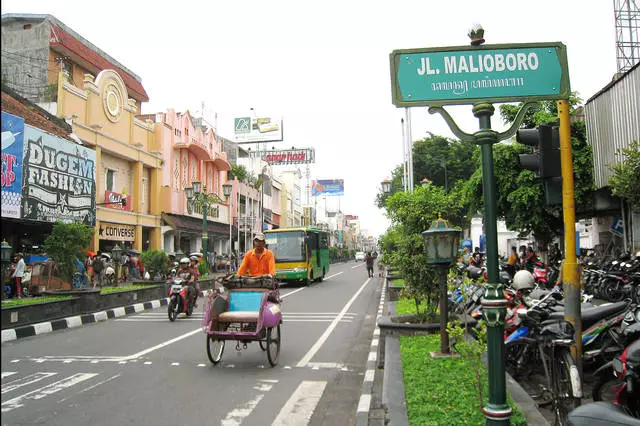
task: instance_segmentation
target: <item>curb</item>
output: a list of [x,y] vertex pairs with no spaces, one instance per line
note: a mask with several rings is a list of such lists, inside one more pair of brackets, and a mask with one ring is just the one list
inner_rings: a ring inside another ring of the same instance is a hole
[[4,329],[1,333],[1,342],[3,343],[23,338],[40,335],[59,330],[81,327],[85,325],[120,317],[146,310],[155,309],[159,307],[168,305],[169,297],[161,299],[138,303],[131,305],[96,312],[88,314],[80,315],[44,322],[19,327],[11,329]]
[[375,321],[375,326],[369,354],[366,364],[361,394],[357,408],[356,415],[356,426],[365,426],[369,424],[369,414],[372,398],[372,393],[376,368],[380,331],[378,323],[383,313],[385,302],[384,279],[381,285],[381,293],[379,305]]

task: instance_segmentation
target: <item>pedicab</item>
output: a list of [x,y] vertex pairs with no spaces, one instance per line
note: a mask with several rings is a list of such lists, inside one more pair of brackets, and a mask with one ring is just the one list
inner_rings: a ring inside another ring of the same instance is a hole
[[282,321],[281,302],[279,294],[279,282],[273,277],[269,275],[257,277],[247,277],[234,274],[229,274],[216,279],[216,289],[209,293],[208,301],[205,307],[203,322],[203,329],[206,334],[206,347],[209,360],[216,366],[222,359],[226,341],[236,341],[236,352],[247,348],[248,343],[257,341],[261,349],[267,353],[268,362],[272,367],[277,365],[281,346],[281,331],[280,326]]

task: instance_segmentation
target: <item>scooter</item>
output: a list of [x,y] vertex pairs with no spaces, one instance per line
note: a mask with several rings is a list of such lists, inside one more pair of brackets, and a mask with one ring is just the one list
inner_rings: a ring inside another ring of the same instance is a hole
[[169,294],[170,299],[168,307],[168,316],[170,321],[173,322],[180,313],[186,313],[187,316],[192,316],[193,305],[188,296],[188,285],[183,285],[185,284],[183,279],[177,277],[173,278],[171,288]]

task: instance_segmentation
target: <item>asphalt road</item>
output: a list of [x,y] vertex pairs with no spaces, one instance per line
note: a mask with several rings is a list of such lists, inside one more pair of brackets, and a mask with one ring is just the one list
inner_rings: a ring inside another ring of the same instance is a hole
[[2,386],[1,394],[2,424],[93,425],[183,425],[209,424],[232,425],[290,425],[354,424],[382,285],[382,278],[367,278],[364,263],[333,264],[324,282],[305,287],[286,286],[281,289],[283,304],[282,346],[278,366],[270,368],[266,355],[255,342],[236,352],[235,342],[227,342],[222,362],[214,367],[208,360],[205,347],[206,339],[201,327],[203,298],[191,319],[182,314],[174,323],[169,322],[165,307],[117,319],[13,341],[1,345]]

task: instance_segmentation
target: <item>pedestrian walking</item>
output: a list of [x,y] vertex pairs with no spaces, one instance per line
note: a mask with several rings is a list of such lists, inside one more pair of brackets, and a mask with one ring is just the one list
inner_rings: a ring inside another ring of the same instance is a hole
[[25,263],[23,259],[23,253],[16,253],[17,262],[16,267],[12,275],[15,280],[17,294],[19,299],[22,299],[22,293],[21,284],[25,271]]
[[97,286],[102,287],[104,280],[105,270],[105,266],[101,251],[98,251],[92,262],[93,272],[94,270],[94,275],[93,288]]
[[373,277],[373,270],[374,260],[375,260],[371,254],[371,252],[367,252],[364,260],[366,264],[366,268],[368,273],[368,277]]

